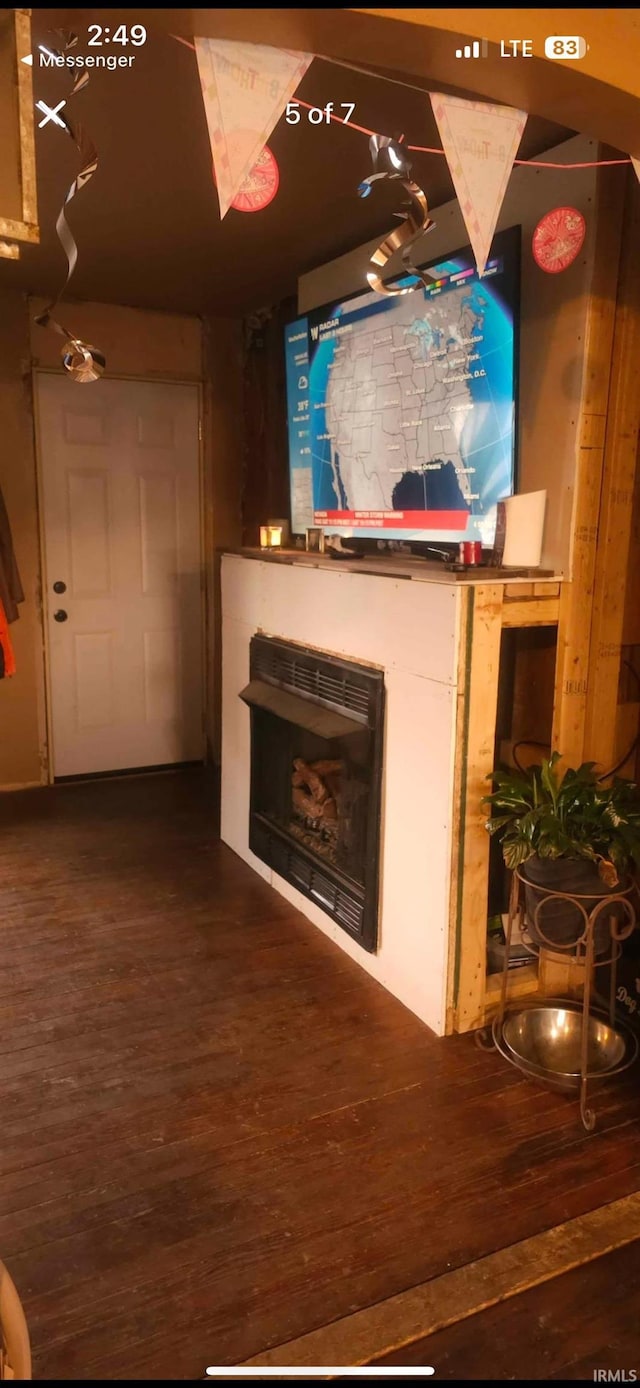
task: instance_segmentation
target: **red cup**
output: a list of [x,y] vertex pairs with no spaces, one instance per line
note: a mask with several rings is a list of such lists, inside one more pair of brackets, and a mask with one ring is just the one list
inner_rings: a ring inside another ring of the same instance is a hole
[[462,556],[464,564],[470,566],[478,565],[482,563],[482,543],[479,541],[466,541],[462,543]]

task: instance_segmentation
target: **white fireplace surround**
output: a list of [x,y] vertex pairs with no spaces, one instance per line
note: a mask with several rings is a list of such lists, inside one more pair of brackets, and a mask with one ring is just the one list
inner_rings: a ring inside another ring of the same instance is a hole
[[[456,709],[459,589],[453,584],[359,572],[329,559],[286,563],[227,553],[222,559],[223,664],[221,837],[239,856],[440,1036],[445,1033],[449,930],[448,926]],[[239,694],[249,681],[249,641],[258,632],[384,669],[386,697],[380,855],[379,940],[377,954],[369,954],[316,906],[252,854],[248,847],[250,786],[250,713]]]

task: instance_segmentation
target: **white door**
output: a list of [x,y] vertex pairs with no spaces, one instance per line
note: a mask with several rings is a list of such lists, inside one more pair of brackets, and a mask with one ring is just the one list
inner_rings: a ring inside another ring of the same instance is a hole
[[83,385],[53,374],[36,373],[36,394],[45,558],[44,605],[47,628],[54,776],[65,776],[203,760],[201,563],[199,497],[199,399],[197,386],[109,380]]

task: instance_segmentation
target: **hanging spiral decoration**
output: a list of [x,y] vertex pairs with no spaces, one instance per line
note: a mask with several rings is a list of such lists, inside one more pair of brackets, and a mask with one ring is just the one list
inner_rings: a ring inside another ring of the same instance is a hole
[[[411,254],[413,245],[420,236],[434,227],[436,223],[430,218],[426,194],[411,178],[411,163],[401,142],[385,136],[373,135],[369,143],[374,172],[358,186],[358,195],[363,198],[369,196],[375,183],[382,179],[397,180],[410,197],[408,208],[394,215],[400,218],[402,225],[390,231],[370,257],[367,281],[375,292],[389,296],[397,296],[411,293],[421,284],[425,286],[432,282],[413,263]],[[393,255],[400,250],[403,268],[415,278],[411,284],[401,287],[394,285],[393,280],[385,281],[382,277],[382,272]]]
[[[67,258],[68,267],[65,281],[55,298],[35,320],[36,324],[43,327],[49,327],[65,340],[62,355],[63,366],[71,378],[80,384],[95,381],[103,374],[106,364],[105,358],[101,351],[92,345],[83,342],[52,316],[68,287],[78,261],[78,248],[66,218],[66,208],[79,191],[83,189],[93,176],[98,166],[98,156],[95,146],[79,123],[74,125],[63,114],[59,118],[76,146],[80,157],[80,168],[68,190],[56,222],[56,231]],[[66,31],[57,31],[65,42],[62,50],[53,50],[56,57],[62,57],[78,44],[78,34]],[[84,88],[90,79],[85,70],[76,79],[71,90],[69,100]]]

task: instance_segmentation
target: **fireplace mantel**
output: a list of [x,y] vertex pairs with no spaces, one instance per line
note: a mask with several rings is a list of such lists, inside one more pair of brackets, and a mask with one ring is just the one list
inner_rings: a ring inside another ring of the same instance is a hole
[[421,557],[386,554],[363,556],[357,559],[338,559],[327,553],[308,552],[301,549],[243,547],[222,552],[261,562],[289,565],[298,565],[308,568],[368,574],[379,577],[408,579],[419,582],[469,586],[491,583],[514,584],[529,584],[533,581],[558,583],[561,578],[550,570],[493,568],[486,566],[457,571],[447,569],[442,561],[425,559]]
[[[469,579],[411,560],[338,561],[326,556],[292,552],[273,555],[257,550],[222,555],[223,670],[221,835],[224,841],[353,958],[439,1035],[480,1025],[486,1014],[486,934],[489,843],[481,803],[493,765],[501,633],[505,627],[557,624],[560,586],[558,578],[492,578],[486,569]],[[378,950],[369,954],[322,911],[252,853],[249,844],[250,764],[250,713],[240,695],[250,681],[250,642],[259,633],[383,670],[386,706],[382,790]]]

